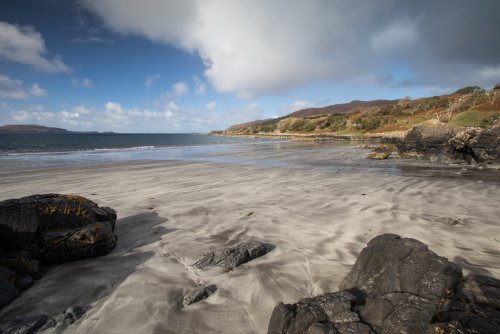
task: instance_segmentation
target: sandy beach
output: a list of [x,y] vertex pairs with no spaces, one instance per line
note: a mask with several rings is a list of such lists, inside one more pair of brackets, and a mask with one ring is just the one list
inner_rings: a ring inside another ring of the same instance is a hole
[[[68,333],[265,333],[273,307],[280,301],[290,303],[302,298],[336,290],[340,281],[348,272],[362,249],[370,239],[382,233],[393,233],[418,239],[428,244],[431,250],[459,264],[466,273],[478,273],[500,278],[500,190],[497,171],[475,171],[470,175],[459,167],[437,169],[406,167],[391,167],[392,160],[359,166],[355,163],[330,167],[328,151],[303,149],[291,156],[287,150],[282,152],[280,163],[261,164],[179,161],[152,161],[18,170],[8,169],[0,171],[0,200],[38,193],[78,194],[118,211],[116,230],[118,245],[108,256],[68,263],[53,268],[18,298],[0,312],[0,319],[43,312],[50,315],[59,313],[71,305],[89,306],[87,313],[75,324],[64,329]],[[264,241],[277,246],[272,252],[228,272],[203,272],[190,266],[206,251],[250,240]],[[202,302],[186,307],[181,304],[184,293],[199,284],[215,284],[218,288],[215,294]],[[367,151],[350,149],[342,153],[345,161],[362,161]],[[455,226],[440,222],[440,217],[450,217],[458,222]],[[316,162],[287,164],[290,160]],[[263,153],[258,159],[269,162]]]

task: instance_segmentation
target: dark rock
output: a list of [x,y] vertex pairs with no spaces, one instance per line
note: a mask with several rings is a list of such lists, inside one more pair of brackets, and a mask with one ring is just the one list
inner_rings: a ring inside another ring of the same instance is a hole
[[196,267],[203,270],[216,266],[222,267],[226,269],[233,269],[240,265],[250,261],[256,258],[264,255],[273,250],[275,246],[270,244],[254,241],[250,242],[242,243],[235,246],[215,250],[205,254],[193,264]]
[[500,163],[500,127],[494,127],[490,129],[471,128],[463,129],[449,127],[445,126],[441,127],[429,127],[420,125],[415,127],[409,131],[404,139],[397,141],[397,147],[399,155],[404,158],[417,158],[440,162],[450,163],[489,164],[496,164]]
[[204,286],[197,287],[191,290],[184,296],[183,301],[183,305],[186,306],[196,303],[209,297],[218,289],[215,285],[211,285],[206,287]]
[[66,324],[70,325],[72,324],[82,317],[86,312],[86,308],[78,306],[72,306],[68,308],[68,309],[64,311],[64,320]]
[[362,251],[351,271],[339,286],[342,291],[304,299],[293,305],[278,304],[271,315],[268,333],[369,333],[388,334],[405,333],[409,334],[432,333],[439,334],[496,333],[500,327],[500,280],[484,276],[468,276],[463,279],[461,269],[456,265],[430,251],[426,245],[414,239],[404,238],[391,234],[385,234],[372,239]]
[[109,208],[100,208],[93,202],[83,197],[72,195],[47,194],[43,195],[36,195],[25,197],[18,199],[12,199],[0,202],[0,241],[1,247],[5,250],[17,250],[29,249],[32,245],[37,243],[39,235],[52,230],[80,228],[95,222],[102,222],[106,221],[110,223],[113,229],[116,218],[116,212]]
[[43,249],[42,257],[46,263],[56,263],[65,262],[71,260],[76,260],[90,258],[107,254],[116,246],[116,237],[113,233],[111,224],[107,222],[100,222],[87,225],[79,229],[51,231],[45,232],[42,239]]
[[13,300],[18,297],[19,291],[16,286],[15,281],[16,283],[17,276],[16,272],[4,266],[0,266],[0,308],[1,308],[9,304]]
[[436,222],[446,225],[453,226],[457,225],[461,223],[459,220],[449,217],[444,217],[444,216],[436,219]]
[[363,290],[367,295],[366,303],[360,313],[363,319],[368,322],[380,333],[391,333],[400,330],[410,333],[421,333],[425,331],[437,310],[442,298],[454,288],[462,277],[461,269],[456,265],[430,251],[426,245],[414,239],[402,238],[396,235],[386,234],[372,239],[362,251],[351,271],[338,287],[344,289],[357,288]]
[[20,290],[22,291],[27,289],[31,287],[34,283],[34,281],[32,277],[26,274],[19,277],[18,278],[16,282],[16,287]]
[[343,291],[334,293],[327,293],[316,297],[301,299],[295,304],[287,304],[279,303],[272,313],[268,329],[268,334],[279,334],[283,333],[292,334],[319,333],[349,333],[349,328],[355,328],[360,331],[352,333],[364,333],[362,329],[366,329],[365,333],[373,333],[367,325],[360,323],[360,319],[358,314],[352,311],[359,302],[359,298],[351,291]]
[[41,277],[41,265],[54,264],[74,260],[89,258],[109,253],[116,245],[116,237],[113,233],[117,213],[111,208],[99,207],[93,202],[83,197],[72,195],[46,194],[25,197],[18,199],[11,199],[0,202],[0,266],[7,267],[15,272],[8,279],[0,278],[2,292],[0,308],[6,305],[6,301],[11,300],[14,293],[11,284],[20,292],[33,284],[33,278]]
[[26,274],[30,276],[35,278],[39,278],[40,272],[40,264],[38,260],[31,254],[27,251],[19,251],[21,252],[5,253],[0,256],[0,264],[10,268],[15,271],[19,274]]
[[30,334],[35,332],[43,326],[47,321],[48,317],[45,315],[35,315],[33,316],[23,317],[17,318],[6,323],[0,324],[0,333],[5,334]]
[[500,280],[485,276],[477,275],[472,275],[464,278],[455,288],[452,295],[444,300],[437,315],[435,316],[435,320],[444,324],[451,323],[455,323],[461,325],[457,328],[463,328],[465,332],[478,333],[495,333],[500,327]]

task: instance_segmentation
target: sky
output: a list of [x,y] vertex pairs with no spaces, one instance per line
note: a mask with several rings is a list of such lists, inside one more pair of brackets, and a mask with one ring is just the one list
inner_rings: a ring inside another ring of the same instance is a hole
[[35,124],[59,127],[76,131],[106,131],[140,133],[206,132],[257,119],[277,117],[308,107],[318,107],[355,100],[414,98],[445,94],[465,86],[477,85],[489,90],[500,81],[500,0],[376,0],[32,0],[0,0],[0,124]]

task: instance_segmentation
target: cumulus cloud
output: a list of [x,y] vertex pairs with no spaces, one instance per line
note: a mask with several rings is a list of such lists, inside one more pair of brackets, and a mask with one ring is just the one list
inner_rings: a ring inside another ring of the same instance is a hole
[[37,70],[52,73],[66,73],[71,71],[71,68],[64,64],[62,60],[58,57],[48,58],[45,42],[40,33],[30,26],[20,26],[11,24],[6,22],[0,21],[0,59],[15,62],[32,66]]
[[82,79],[76,78],[72,78],[71,82],[72,86],[77,87],[87,88],[87,89],[95,87],[91,79],[87,78],[80,78]]
[[21,108],[13,108],[4,103],[0,103],[0,123],[36,124],[59,127],[77,131],[88,131],[92,130],[103,131],[130,132],[148,132],[167,133],[192,131],[203,132],[208,132],[216,128],[223,129],[232,125],[251,121],[263,117],[263,109],[253,102],[242,106],[225,110],[216,110],[215,103],[208,103],[209,108],[200,110],[176,104],[172,101],[162,102],[151,108],[144,108],[130,107],[115,101],[109,101],[100,107],[91,107],[83,105],[69,106],[59,111],[46,111],[43,105],[34,105]]
[[167,43],[200,55],[205,65],[205,76],[219,92],[235,92],[241,97],[252,97],[256,95],[283,92],[310,82],[320,80],[367,82],[386,85],[393,80],[385,65],[388,60],[399,59],[415,73],[414,83],[421,85],[449,85],[478,84],[489,85],[495,82],[484,68],[497,68],[500,64],[500,44],[495,42],[500,38],[500,2],[496,0],[483,0],[480,4],[466,0],[421,1],[381,0],[377,2],[332,0],[291,1],[239,0],[177,0],[173,1],[147,0],[139,2],[131,0],[83,0],[89,9],[98,14],[109,28],[120,33],[141,35],[158,42]]
[[47,91],[43,89],[36,83],[32,84],[31,87],[25,87],[22,81],[17,79],[12,79],[8,76],[0,75],[0,97],[4,98],[15,99],[25,99],[33,97],[42,97],[47,96]]
[[34,123],[32,122],[42,123],[42,124],[53,119],[56,113],[45,111],[44,106],[38,105],[33,106],[29,106],[20,110],[10,110],[10,118],[16,122],[25,123]]

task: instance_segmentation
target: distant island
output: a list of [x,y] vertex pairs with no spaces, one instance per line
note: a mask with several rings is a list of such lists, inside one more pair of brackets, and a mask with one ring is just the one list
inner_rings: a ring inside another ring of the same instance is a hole
[[[61,128],[41,126],[39,125],[5,125],[0,127],[0,134],[72,134],[77,133],[82,134],[86,133],[91,134],[98,134],[102,132],[92,131],[85,132],[81,131],[71,131]],[[104,132],[101,134],[111,134],[114,132]]]

